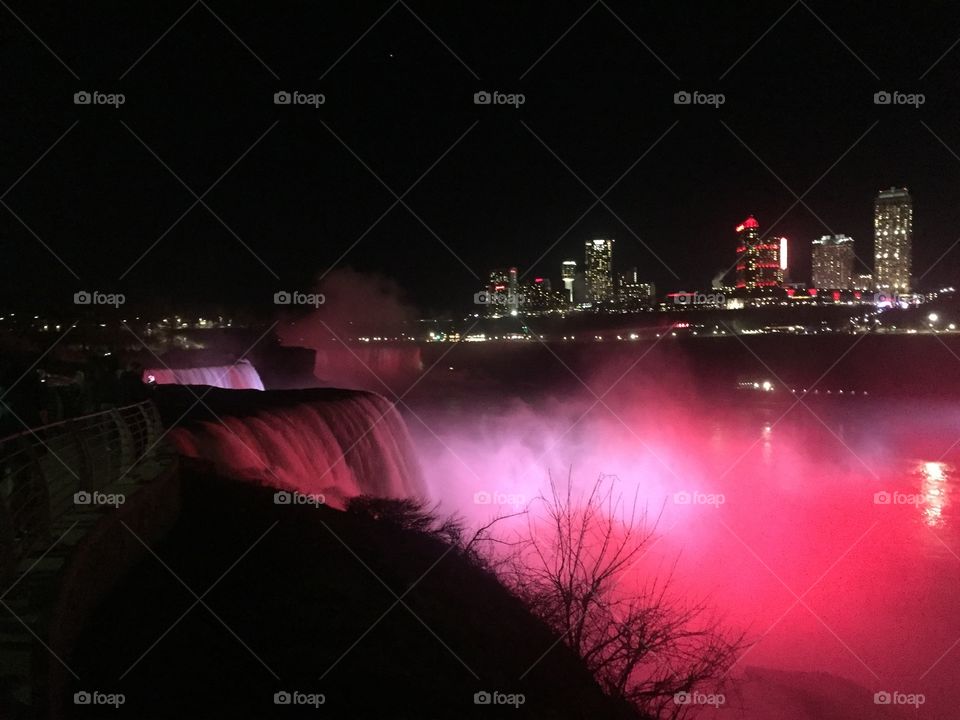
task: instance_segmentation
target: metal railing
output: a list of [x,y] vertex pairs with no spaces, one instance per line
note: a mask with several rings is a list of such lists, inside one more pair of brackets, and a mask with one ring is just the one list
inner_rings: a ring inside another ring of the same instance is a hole
[[154,453],[163,431],[156,407],[149,400],[137,404],[113,409],[32,429],[0,439],[0,581],[12,573],[20,559],[33,547],[50,537],[53,522],[74,506],[74,494],[83,491],[97,491],[123,478],[137,463]]

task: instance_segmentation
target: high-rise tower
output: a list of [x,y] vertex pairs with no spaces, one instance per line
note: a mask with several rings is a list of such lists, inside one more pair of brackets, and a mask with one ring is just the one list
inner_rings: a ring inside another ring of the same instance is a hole
[[614,299],[613,264],[612,265],[613,239],[594,239],[585,242],[585,268],[587,300],[592,303],[608,302]]
[[781,255],[786,241],[782,238],[770,238],[761,242],[758,221],[751,215],[735,228],[738,235],[736,275],[736,288],[753,289],[768,287],[777,287],[783,284],[784,270],[781,261]]
[[576,262],[573,260],[564,260],[562,263],[562,277],[567,303],[574,304],[574,286],[576,275]]
[[913,216],[912,199],[907,189],[892,187],[879,193],[874,203],[874,219],[875,257],[874,278],[876,289],[881,292],[896,293],[910,293],[911,256],[912,252],[912,226]]
[[827,289],[848,290],[854,288],[854,240],[846,235],[825,235],[813,241],[812,248],[812,283],[815,288]]

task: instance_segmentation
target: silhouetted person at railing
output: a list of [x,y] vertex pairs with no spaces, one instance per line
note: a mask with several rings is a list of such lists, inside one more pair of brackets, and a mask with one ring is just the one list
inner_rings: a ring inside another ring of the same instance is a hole
[[107,357],[94,360],[91,369],[93,374],[92,379],[93,390],[96,406],[95,410],[99,410],[117,406],[120,399],[120,386],[116,359],[112,355]]
[[143,382],[142,378],[143,374],[143,368],[139,362],[134,361],[128,365],[126,369],[120,373],[119,381],[120,397],[120,401],[122,405],[127,405],[140,402],[147,399],[149,396],[148,389]]

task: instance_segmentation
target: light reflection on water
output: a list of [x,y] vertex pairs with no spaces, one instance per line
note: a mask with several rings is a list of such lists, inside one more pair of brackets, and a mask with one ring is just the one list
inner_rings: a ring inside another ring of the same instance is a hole
[[924,521],[929,527],[942,527],[945,523],[943,513],[944,509],[949,503],[950,474],[954,468],[940,461],[927,461],[920,464],[919,472],[922,478],[922,491],[924,502],[922,509]]
[[[824,427],[825,438],[828,443],[830,435],[835,441],[833,451],[849,460],[854,459],[856,469],[887,483],[893,483],[899,490],[892,492],[894,504],[912,504],[919,510],[922,522],[930,528],[945,528],[952,527],[950,508],[952,495],[960,491],[956,485],[955,466],[941,460],[922,460],[906,461],[888,457],[888,462],[878,463],[871,458],[867,462],[866,455],[851,443],[846,442],[844,425],[840,423],[834,431]],[[759,463],[770,471],[775,471],[778,453],[776,424],[762,419],[759,423],[750,422],[746,424],[759,430],[756,441],[760,450]],[[728,429],[721,423],[715,423],[709,436],[710,446],[715,450],[719,449],[729,440]],[[818,453],[814,452],[810,459],[817,457]]]

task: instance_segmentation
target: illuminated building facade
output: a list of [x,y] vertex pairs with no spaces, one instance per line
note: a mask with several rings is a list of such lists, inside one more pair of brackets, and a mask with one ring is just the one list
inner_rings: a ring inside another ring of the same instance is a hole
[[852,284],[852,289],[859,291],[869,291],[874,289],[873,275],[870,272],[863,274],[858,274],[853,277]]
[[854,240],[846,235],[825,235],[813,241],[812,250],[812,278],[813,286],[817,288],[845,290],[854,289]]
[[736,274],[736,288],[749,290],[761,288],[779,287],[783,284],[786,256],[786,238],[771,238],[761,241],[758,221],[751,215],[735,229],[738,236]]
[[567,301],[570,305],[574,303],[574,286],[576,278],[576,262],[573,260],[564,260],[562,263],[562,279]]
[[552,290],[550,279],[537,277],[532,283],[523,285],[520,292],[523,302],[520,312],[524,314],[560,311],[566,303],[566,293]]
[[612,269],[613,239],[596,239],[585,241],[585,273],[587,301],[595,304],[609,302],[615,299],[613,276]]
[[487,299],[488,303],[487,314],[493,316],[510,315],[517,315],[523,300],[518,291],[518,277],[517,268],[513,267],[506,269],[495,269],[490,272],[487,290]]
[[874,280],[877,291],[895,293],[908,293],[910,289],[911,257],[912,249],[912,224],[913,216],[912,199],[907,189],[892,187],[879,193],[874,203],[874,231],[875,247]]
[[655,292],[655,286],[651,283],[645,283],[639,282],[637,268],[633,267],[628,274],[618,274],[616,292],[618,306],[623,310],[633,310],[640,309],[644,306],[652,304]]

